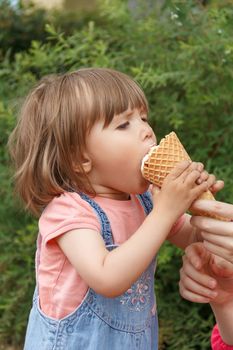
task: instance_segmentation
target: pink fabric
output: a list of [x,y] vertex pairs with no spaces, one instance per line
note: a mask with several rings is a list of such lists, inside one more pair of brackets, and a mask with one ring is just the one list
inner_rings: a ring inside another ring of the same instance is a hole
[[[84,228],[100,232],[100,223],[94,211],[88,203],[82,200],[80,196],[74,192],[71,193],[67,192],[58,197],[54,198],[41,215],[39,222],[39,230],[41,237],[41,246],[40,250],[37,254],[39,261],[37,268],[37,275],[39,288],[40,304],[42,311],[47,315],[56,319],[61,319],[75,310],[81,303],[88,289],[88,287],[65,256],[56,241],[57,237],[71,230]],[[136,196],[132,195],[130,200],[126,201],[120,201],[96,196],[95,200],[103,209],[107,215],[111,225],[114,241],[114,243],[120,245],[130,237],[139,227],[145,218],[144,210]],[[184,220],[184,216],[182,216],[173,227],[170,234],[175,234],[183,224]]]
[[216,324],[215,327],[213,329],[211,337],[211,342],[212,350],[233,350],[233,345],[228,345],[225,343],[223,341],[219,332],[218,326]]

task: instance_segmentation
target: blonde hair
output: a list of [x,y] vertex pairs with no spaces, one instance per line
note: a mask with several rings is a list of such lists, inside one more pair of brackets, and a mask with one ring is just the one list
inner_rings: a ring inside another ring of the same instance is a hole
[[61,75],[53,75],[43,78],[28,95],[22,107],[18,122],[9,139],[9,148],[15,167],[15,188],[25,203],[27,208],[35,214],[40,214],[44,207],[55,197],[66,191],[82,191],[94,195],[93,189],[82,167],[83,155],[86,145],[86,138],[95,122],[103,117],[105,127],[110,123],[113,117],[125,111],[130,107],[148,110],[147,101],[143,92],[136,82],[125,74],[110,69],[100,68],[88,68]]

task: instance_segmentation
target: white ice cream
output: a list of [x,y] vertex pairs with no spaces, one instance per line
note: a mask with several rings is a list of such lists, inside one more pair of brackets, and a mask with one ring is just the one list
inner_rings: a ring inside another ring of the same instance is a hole
[[149,159],[153,151],[159,147],[159,145],[154,145],[156,146],[152,146],[147,154],[143,157],[141,165],[141,171],[143,175],[144,166],[145,162]]

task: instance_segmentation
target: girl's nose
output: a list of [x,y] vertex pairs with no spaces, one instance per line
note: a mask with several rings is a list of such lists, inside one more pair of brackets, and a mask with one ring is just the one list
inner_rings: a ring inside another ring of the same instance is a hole
[[144,139],[153,138],[154,140],[155,136],[153,130],[149,124],[145,122],[144,122],[142,130],[142,137],[143,141]]

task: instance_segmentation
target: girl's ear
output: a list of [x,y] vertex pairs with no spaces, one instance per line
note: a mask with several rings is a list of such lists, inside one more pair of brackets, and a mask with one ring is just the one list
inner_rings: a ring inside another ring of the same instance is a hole
[[83,171],[84,169],[85,173],[89,173],[91,171],[92,167],[92,162],[90,158],[89,157],[85,157],[82,163]]
[[85,173],[89,173],[91,171],[92,167],[92,162],[88,155],[88,154],[85,153],[83,156],[83,159],[81,165],[83,166],[81,166],[74,164],[73,165],[74,171],[78,173],[83,172],[83,169]]
[[92,167],[92,161],[88,153],[86,152],[85,151],[83,155],[82,166],[85,173],[89,173],[91,171]]

